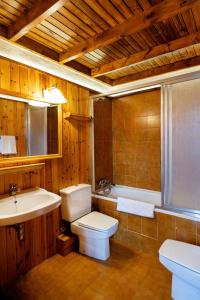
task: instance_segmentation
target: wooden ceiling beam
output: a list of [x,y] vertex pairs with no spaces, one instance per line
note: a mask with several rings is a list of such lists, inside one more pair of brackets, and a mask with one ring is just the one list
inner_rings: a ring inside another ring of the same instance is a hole
[[44,45],[37,42],[25,36],[24,36],[18,40],[18,44],[19,44],[29,49],[39,53],[54,60],[58,61],[59,59],[59,54],[55,51],[45,46]]
[[34,27],[36,26],[64,5],[68,0],[38,0],[32,8],[24,13],[24,14],[18,17],[17,20],[8,27],[8,38],[12,41],[16,41],[26,34],[28,32]]
[[155,69],[146,70],[138,73],[127,75],[117,79],[113,80],[113,85],[117,85],[146,78],[174,71],[195,66],[200,66],[200,57],[195,57],[193,58],[187,59],[177,62],[170,64],[169,64],[154,68]]
[[102,76],[98,79],[110,85],[113,85],[113,79],[109,78],[105,76]]
[[88,75],[91,76],[91,69],[84,65],[76,61],[71,61],[67,63],[66,62],[66,66],[70,67],[78,71]]
[[88,39],[80,43],[76,46],[60,54],[60,62],[63,63],[76,59],[82,56],[86,53],[102,47],[114,42],[124,37],[135,33],[145,29],[154,24],[164,20],[168,19],[173,16],[197,5],[200,6],[200,0],[165,0],[160,3],[154,6],[139,14],[135,15],[124,22],[115,26],[112,28],[94,37]]
[[100,66],[92,69],[92,75],[93,77],[97,77],[111,73],[125,68],[131,67],[138,64],[139,62],[147,60],[170,52],[181,49],[194,44],[200,43],[200,32],[196,32],[196,33],[191,34],[181,38],[159,45],[147,50],[136,53],[127,57],[122,58],[106,64]]
[[0,36],[5,37],[7,38],[8,34],[8,30],[7,27],[2,24],[0,24]]

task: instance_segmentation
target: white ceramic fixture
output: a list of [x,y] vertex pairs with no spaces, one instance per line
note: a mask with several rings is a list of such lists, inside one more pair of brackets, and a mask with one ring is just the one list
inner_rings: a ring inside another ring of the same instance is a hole
[[45,189],[37,188],[37,189],[25,192],[16,196],[11,196],[0,200],[0,226],[12,225],[24,222],[39,216],[47,213],[56,208],[60,205],[61,201],[61,197],[53,193],[46,191]]
[[71,223],[71,231],[79,236],[79,251],[84,254],[102,260],[106,260],[110,255],[109,237],[110,237],[117,231],[118,227],[118,220],[111,217],[95,211],[91,212],[91,185],[85,184],[80,184],[78,185],[69,187],[61,190],[60,192],[62,199],[61,208],[62,214],[62,218],[67,221]]
[[171,293],[174,300],[200,300],[200,247],[186,243],[172,240],[166,240],[162,245],[159,251],[159,255],[160,261],[168,270],[172,272],[172,291]]

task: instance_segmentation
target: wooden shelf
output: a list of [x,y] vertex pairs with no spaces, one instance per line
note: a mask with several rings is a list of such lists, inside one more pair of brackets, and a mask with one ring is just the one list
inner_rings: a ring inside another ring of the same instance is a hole
[[68,112],[64,114],[64,119],[72,119],[80,121],[90,121],[88,122],[92,121],[92,117],[90,116],[83,115],[79,114],[76,114]]
[[22,165],[18,166],[6,167],[0,168],[0,175],[11,174],[24,173],[33,171],[38,170],[39,170],[45,167],[45,163],[39,163],[37,164]]

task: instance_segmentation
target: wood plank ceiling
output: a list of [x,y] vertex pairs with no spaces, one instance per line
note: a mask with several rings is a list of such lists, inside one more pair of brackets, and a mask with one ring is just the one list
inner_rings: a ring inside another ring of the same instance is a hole
[[0,34],[13,41],[78,70],[114,85],[166,72],[200,64],[200,0],[81,0],[0,0]]

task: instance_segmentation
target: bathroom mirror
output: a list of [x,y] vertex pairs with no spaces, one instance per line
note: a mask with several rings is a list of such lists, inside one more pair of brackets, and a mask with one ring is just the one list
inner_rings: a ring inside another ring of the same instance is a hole
[[0,161],[4,162],[7,161],[15,161],[39,159],[61,157],[62,143],[62,126],[58,126],[62,123],[62,114],[61,105],[53,105],[46,103],[46,106],[44,103],[35,101],[29,101],[25,99],[17,100],[18,101],[0,98],[0,140]]

